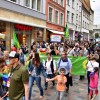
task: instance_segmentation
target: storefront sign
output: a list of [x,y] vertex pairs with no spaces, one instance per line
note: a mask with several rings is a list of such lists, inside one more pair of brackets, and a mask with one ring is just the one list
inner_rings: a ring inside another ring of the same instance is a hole
[[56,35],[52,34],[50,36],[50,41],[53,42],[61,42],[61,40],[62,36],[60,35],[58,35],[54,34]]
[[15,28],[23,31],[23,30],[28,31],[32,30],[32,27],[31,26],[27,26],[19,24],[17,24],[16,23]]

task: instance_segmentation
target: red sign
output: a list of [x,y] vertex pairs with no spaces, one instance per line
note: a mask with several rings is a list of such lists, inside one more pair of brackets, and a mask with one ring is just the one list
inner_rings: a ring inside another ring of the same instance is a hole
[[23,30],[28,31],[32,30],[32,27],[31,26],[27,26],[19,24],[16,24],[15,27],[16,28],[23,31]]

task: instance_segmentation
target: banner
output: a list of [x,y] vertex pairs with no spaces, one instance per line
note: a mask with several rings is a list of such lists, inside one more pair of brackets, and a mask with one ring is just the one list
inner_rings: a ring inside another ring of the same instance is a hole
[[61,42],[61,37],[62,39],[61,35],[58,35],[54,34],[56,35],[52,34],[50,36],[50,41],[53,42]]
[[[86,73],[86,67],[87,61],[86,57],[77,57],[69,56],[71,57],[67,57],[71,60],[72,64],[72,74],[75,75],[85,75]],[[61,57],[62,56],[52,56],[52,58],[56,61],[56,65],[58,61]],[[41,61],[48,59],[47,58],[47,56],[45,55],[40,55]]]

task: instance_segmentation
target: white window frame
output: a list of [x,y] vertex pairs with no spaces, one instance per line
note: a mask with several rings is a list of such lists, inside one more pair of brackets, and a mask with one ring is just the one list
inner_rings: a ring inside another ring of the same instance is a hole
[[[58,23],[57,24],[56,22],[56,19],[55,22],[57,25],[58,24],[60,23],[59,20],[59,10],[55,9],[55,12],[58,11]],[[56,12],[55,15],[56,17]]]
[[[54,21],[53,16],[54,12],[54,8],[53,7],[49,5],[48,8],[48,21],[53,23]],[[52,21],[49,21],[49,8],[52,8]]]
[[68,21],[69,23],[70,18],[69,20],[70,16],[70,11],[67,10],[67,15],[69,14],[69,16],[67,16],[67,23]]
[[[60,20],[59,25],[63,26],[64,24],[64,13],[62,12],[60,12],[60,17],[58,18],[60,18],[59,22]],[[63,20],[61,25],[60,21],[61,23],[61,13],[63,16]]]

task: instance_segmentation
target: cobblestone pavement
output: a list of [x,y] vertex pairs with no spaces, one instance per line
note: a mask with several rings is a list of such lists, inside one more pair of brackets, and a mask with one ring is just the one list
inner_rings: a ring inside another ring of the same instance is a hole
[[[70,87],[69,93],[65,93],[65,100],[88,100],[87,89],[87,79],[86,78],[82,81],[80,81],[78,76],[74,76],[73,79],[73,85],[74,86]],[[45,91],[44,89],[44,98],[42,100],[56,100],[56,92],[55,88],[56,87],[52,88],[51,83],[50,81],[49,85],[48,90]],[[42,99],[39,99],[39,91],[36,85],[34,85],[33,88],[32,99],[30,100],[40,100]],[[96,100],[100,100],[100,92],[98,96],[96,99]],[[100,79],[99,81],[99,91],[100,89]],[[42,83],[43,85],[43,82]]]

